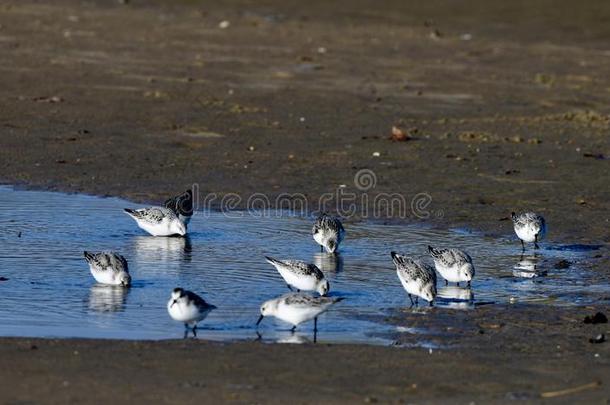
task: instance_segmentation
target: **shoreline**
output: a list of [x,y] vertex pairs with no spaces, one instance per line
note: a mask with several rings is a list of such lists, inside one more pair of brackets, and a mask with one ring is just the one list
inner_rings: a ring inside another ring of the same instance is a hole
[[[582,325],[582,314],[593,314],[596,308],[574,308],[541,314],[537,307],[517,306],[509,317],[504,309],[486,308],[484,316],[461,317],[456,338],[463,343],[445,350],[410,347],[388,347],[353,344],[269,344],[257,342],[220,343],[192,339],[152,341],[77,339],[0,338],[0,353],[5,365],[0,372],[0,385],[5,401],[39,400],[52,393],[51,404],[66,401],[91,402],[91,389],[98,399],[112,396],[120,403],[136,400],[162,402],[260,401],[278,403],[299,397],[305,402],[353,403],[358,402],[461,402],[477,401],[506,403],[517,400],[529,403],[552,397],[558,403],[602,401],[610,395],[610,347],[606,344],[589,344],[587,337],[607,330],[607,324]],[[13,368],[28,375],[26,384],[11,384]],[[531,318],[517,323],[510,321],[513,315]],[[548,329],[540,329],[541,321],[548,325]],[[409,345],[409,336],[401,344]],[[435,332],[437,339],[447,339]],[[400,316],[393,321],[405,322]]]
[[[358,222],[367,222],[379,225],[398,225],[419,226],[434,229],[441,229],[449,231],[464,232],[472,234],[479,234],[486,237],[501,238],[511,238],[515,240],[517,246],[519,241],[516,237],[509,215],[502,219],[503,223],[509,224],[506,229],[493,227],[491,223],[478,223],[468,222],[452,223],[444,217],[434,217],[430,219],[397,217],[371,218],[360,216],[340,217],[345,223]],[[68,195],[77,194],[99,198],[116,198],[144,206],[160,206],[165,199],[171,197],[171,191],[164,197],[148,199],[134,198],[128,194],[99,194],[80,191],[61,185],[43,186],[24,183],[12,183],[8,180],[0,179],[0,186],[9,187],[19,190],[27,191],[50,192],[62,193]],[[603,250],[610,249],[610,242],[604,239],[572,239],[564,232],[552,234],[554,242],[571,245],[586,242],[585,245],[599,246]],[[267,211],[276,212],[290,212],[289,216],[295,215],[301,218],[315,218],[319,211],[307,211],[303,214],[299,213],[294,213],[290,209],[286,209],[270,206]],[[219,206],[210,206],[209,211],[216,213],[232,212],[239,213],[249,213],[250,209],[242,205],[224,212]],[[207,208],[195,211],[199,213],[209,210]],[[543,243],[549,243],[548,234]],[[267,218],[273,218],[279,216],[271,214]],[[336,214],[336,212],[330,210],[325,212]],[[181,190],[177,190],[172,193],[177,194]]]

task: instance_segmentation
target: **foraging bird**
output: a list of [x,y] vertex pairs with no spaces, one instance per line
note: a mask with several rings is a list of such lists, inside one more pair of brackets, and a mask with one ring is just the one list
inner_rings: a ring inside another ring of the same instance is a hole
[[186,226],[171,209],[163,207],[152,207],[133,210],[134,209],[124,209],[124,211],[136,221],[139,227],[154,236],[166,236],[177,235],[184,236],[186,233]]
[[437,294],[436,284],[437,278],[435,270],[429,265],[418,260],[414,260],[406,256],[391,252],[392,259],[396,267],[397,274],[400,281],[404,288],[407,292],[412,306],[414,303],[411,295],[416,295],[415,305],[417,305],[419,296],[424,299],[432,306],[432,302],[435,298]]
[[181,288],[176,288],[171,292],[171,297],[167,304],[167,310],[172,319],[176,321],[183,322],[186,330],[185,335],[186,336],[189,326],[192,328],[194,336],[196,336],[197,323],[206,318],[209,313],[218,307],[208,303],[198,295],[190,291],[185,290]]
[[96,253],[84,251],[84,255],[85,259],[89,265],[91,273],[98,283],[117,286],[130,286],[131,282],[131,277],[128,272],[128,265],[126,259],[121,255],[114,252],[102,252]]
[[323,214],[317,218],[312,228],[313,239],[321,246],[321,251],[325,250],[329,253],[335,253],[343,239],[344,239],[345,231],[342,224],[339,219],[325,214]]
[[450,282],[455,282],[459,286],[459,282],[467,282],[469,286],[475,274],[475,270],[470,256],[465,252],[461,250],[453,248],[445,249],[436,249],[431,246],[428,246],[429,252],[433,259],[436,270],[445,280],[445,286]]
[[297,326],[303,322],[314,319],[314,331],[317,331],[317,317],[321,314],[329,309],[333,304],[343,301],[344,297],[314,297],[308,294],[299,292],[291,292],[283,295],[277,298],[269,300],[263,303],[260,308],[261,314],[256,324],[258,326],[265,316],[273,316],[283,321],[293,325],[292,332],[295,332]]
[[291,291],[293,286],[299,291],[316,291],[322,296],[326,295],[329,290],[329,283],[320,269],[313,264],[309,264],[302,261],[294,260],[279,260],[266,256],[266,260],[276,268],[287,284]]
[[511,216],[513,223],[515,232],[521,241],[522,246],[522,250],[525,250],[525,246],[524,242],[530,243],[534,241],[535,249],[539,249],[538,242],[546,235],[546,224],[545,220],[542,216],[532,212],[523,213],[518,215],[513,212],[512,211]]
[[194,212],[193,207],[193,193],[190,188],[183,193],[168,199],[164,203],[164,207],[172,210],[185,225],[188,225]]

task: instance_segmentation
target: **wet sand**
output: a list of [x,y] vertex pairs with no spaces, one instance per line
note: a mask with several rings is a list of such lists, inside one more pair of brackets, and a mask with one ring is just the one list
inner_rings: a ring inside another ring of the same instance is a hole
[[[366,194],[401,192],[409,202],[418,192],[431,195],[430,218],[386,218],[469,228],[496,235],[510,235],[509,211],[531,209],[544,214],[550,225],[549,239],[557,243],[604,244],[590,266],[607,278],[610,181],[610,94],[609,5],[602,2],[527,2],[477,1],[462,5],[437,0],[425,4],[398,1],[334,3],[289,1],[200,3],[195,1],[134,1],[127,4],[60,0],[49,5],[27,0],[0,3],[0,181],[29,187],[125,197],[138,201],[155,202],[196,182],[202,197],[216,192],[213,208],[229,192],[242,196],[235,208],[245,208],[247,197],[262,192],[272,200],[282,193],[304,193],[312,211],[321,195],[343,189],[357,193],[353,178],[360,169],[374,170],[376,181]],[[506,323],[529,333],[485,333],[459,349],[436,351],[432,358],[425,350],[358,346],[306,347],[248,344],[221,345],[199,342],[35,341],[38,350],[30,350],[31,340],[2,339],[2,400],[43,402],[94,401],[109,394],[106,387],[137,400],[212,399],[277,402],[299,392],[301,402],[366,400],[431,402],[455,400],[538,401],[537,394],[602,381],[602,386],[558,398],[567,402],[607,399],[607,343],[589,344],[592,331],[576,324],[592,309],[535,307],[533,311],[499,308],[471,311],[460,322],[483,322],[479,317],[507,317]],[[393,125],[402,129],[411,139],[399,143],[389,139]],[[319,390],[279,383],[297,380],[317,381]],[[452,327],[450,311],[429,321]],[[535,314],[542,317],[535,329],[527,326]],[[172,358],[181,358],[188,366],[165,364]],[[601,295],[599,307],[607,313],[608,297]],[[568,326],[551,320],[569,318]],[[90,356],[73,356],[74,349]]]
[[[517,305],[512,307],[487,307],[473,312],[445,311],[460,317],[453,330],[437,331],[436,343],[456,346],[449,349],[382,347],[354,345],[316,345],[266,344],[255,342],[221,344],[192,340],[151,342],[139,341],[3,339],[0,350],[3,366],[0,370],[0,389],[5,403],[74,403],[111,401],[115,403],[201,403],[236,402],[259,403],[352,403],[356,402],[429,403],[606,403],[610,395],[610,351],[608,343],[592,344],[587,341],[590,335],[608,332],[608,324],[595,325],[583,324],[582,313],[594,313],[594,308],[561,310]],[[389,322],[413,325],[396,315]],[[435,316],[429,316],[423,321],[433,325]],[[397,339],[397,344],[406,344],[408,340]]]

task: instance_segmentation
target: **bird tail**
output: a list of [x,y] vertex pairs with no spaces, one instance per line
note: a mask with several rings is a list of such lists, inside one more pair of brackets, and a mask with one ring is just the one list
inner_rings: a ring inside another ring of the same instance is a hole
[[436,249],[429,245],[428,248],[429,253],[430,253],[433,258],[439,257],[441,255],[441,251]]
[[94,254],[90,252],[86,251],[84,251],[84,256],[87,262],[90,263],[94,258]]
[[267,256],[265,256],[266,261],[275,266],[281,265],[284,264],[280,261],[271,257]]
[[403,264],[404,262],[404,258],[399,254],[393,251],[391,252],[391,256],[395,265]]
[[125,212],[134,219],[139,218],[139,215],[137,211],[132,209],[126,208],[125,207],[124,212]]
[[346,297],[336,297],[333,302],[336,303],[340,302],[346,299],[344,298]]

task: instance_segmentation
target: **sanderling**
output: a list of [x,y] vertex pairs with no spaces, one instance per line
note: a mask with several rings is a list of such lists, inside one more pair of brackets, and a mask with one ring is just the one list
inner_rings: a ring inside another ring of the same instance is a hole
[[428,250],[434,261],[435,268],[438,272],[445,280],[445,286],[450,282],[455,282],[459,286],[459,282],[466,282],[469,286],[474,275],[475,271],[471,257],[465,252],[461,250],[453,248],[445,249],[436,249],[431,246],[428,246]]
[[511,216],[514,226],[515,232],[521,241],[522,249],[525,250],[525,246],[524,242],[534,242],[536,250],[539,248],[538,243],[544,236],[546,233],[546,224],[544,218],[541,216],[532,212],[528,212],[518,215],[513,212],[512,211]]
[[314,297],[308,294],[299,292],[291,292],[283,295],[279,297],[265,302],[261,305],[260,310],[261,314],[256,324],[258,326],[265,316],[273,316],[283,321],[293,325],[292,333],[300,323],[314,319],[314,331],[317,331],[317,317],[321,314],[326,311],[334,304],[343,300],[343,297]]
[[198,295],[190,291],[187,291],[181,288],[176,288],[171,292],[171,297],[167,304],[167,310],[172,319],[179,322],[183,322],[185,326],[185,337],[187,336],[189,325],[192,329],[193,335],[196,336],[197,323],[206,318],[209,313],[218,307],[208,303]]
[[398,277],[407,292],[413,306],[412,294],[416,296],[415,304],[417,305],[419,296],[424,299],[432,306],[432,302],[437,295],[436,283],[437,279],[435,270],[427,264],[419,260],[414,260],[408,257],[398,254],[395,252],[391,252],[392,259],[396,267]]
[[167,199],[164,203],[164,207],[172,210],[186,226],[189,223],[193,214],[193,193],[190,188],[183,193],[177,196]]
[[99,283],[118,286],[129,286],[131,283],[131,277],[128,272],[128,265],[126,260],[122,255],[112,252],[105,252],[95,253],[84,251],[84,256],[90,268],[91,273],[97,282]]
[[139,227],[154,236],[164,236],[179,235],[184,236],[186,233],[186,226],[171,209],[163,207],[152,207],[133,210],[134,209],[125,209],[123,210],[136,221]]
[[316,291],[323,296],[327,294],[329,290],[329,283],[320,269],[315,265],[296,260],[279,260],[266,256],[266,260],[276,268],[287,284],[291,291],[293,286],[299,291]]
[[345,231],[342,224],[339,219],[325,214],[323,214],[317,218],[313,226],[312,231],[313,237],[316,242],[321,245],[321,250],[322,252],[325,248],[328,253],[333,253],[337,251],[339,245],[344,237]]

